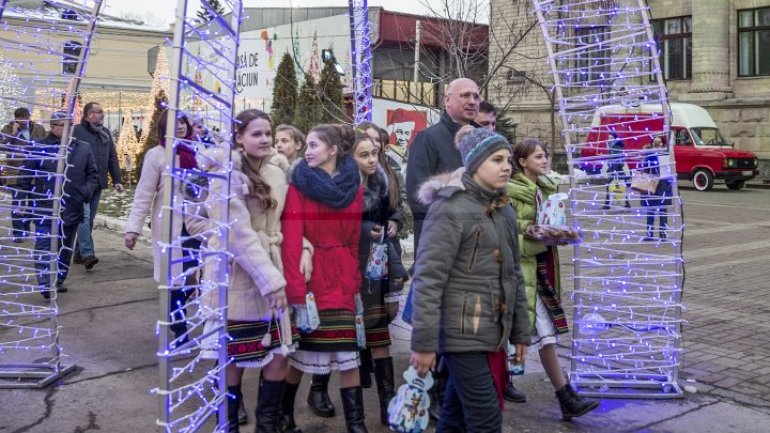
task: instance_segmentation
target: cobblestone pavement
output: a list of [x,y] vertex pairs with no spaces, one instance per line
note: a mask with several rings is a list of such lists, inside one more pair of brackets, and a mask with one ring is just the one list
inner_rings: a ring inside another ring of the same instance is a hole
[[736,193],[722,188],[717,188],[711,192],[683,191],[686,228],[684,234],[684,245],[687,274],[683,299],[686,309],[684,316],[688,321],[684,328],[685,356],[682,376],[716,387],[715,392],[734,394],[737,398],[756,401],[760,405],[770,409],[770,217],[770,190],[747,189]]

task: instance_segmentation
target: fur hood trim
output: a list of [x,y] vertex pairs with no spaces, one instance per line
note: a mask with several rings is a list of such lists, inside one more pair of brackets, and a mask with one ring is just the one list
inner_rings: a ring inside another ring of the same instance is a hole
[[461,180],[466,168],[462,167],[452,172],[444,173],[432,177],[420,186],[418,193],[418,198],[422,204],[429,205],[440,196],[443,197],[449,197],[458,191],[464,191],[466,188]]

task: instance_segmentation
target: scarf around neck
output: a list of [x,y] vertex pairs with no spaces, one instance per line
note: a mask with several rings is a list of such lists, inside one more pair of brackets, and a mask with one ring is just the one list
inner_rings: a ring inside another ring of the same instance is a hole
[[[185,143],[179,142],[176,147],[176,154],[178,155],[179,159],[180,168],[189,170],[190,169],[197,168],[196,154],[195,150],[189,147]],[[160,146],[165,148],[167,140],[163,139],[159,141]]]
[[291,183],[297,187],[303,194],[312,200],[321,203],[334,209],[343,209],[353,202],[360,186],[360,174],[356,162],[350,156],[345,156],[338,164],[338,174],[332,178],[325,170],[318,168],[311,168],[303,158],[295,166],[291,176]]

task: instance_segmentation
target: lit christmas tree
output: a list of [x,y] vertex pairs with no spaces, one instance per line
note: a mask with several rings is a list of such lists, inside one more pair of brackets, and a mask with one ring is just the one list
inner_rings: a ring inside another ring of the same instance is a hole
[[135,130],[129,116],[124,116],[118,140],[116,144],[117,152],[121,165],[126,171],[131,171],[137,156],[141,149],[141,147],[137,139]]
[[151,132],[150,123],[155,116],[155,112],[158,108],[157,102],[160,94],[166,95],[170,94],[169,68],[164,46],[160,46],[158,52],[149,98],[146,105],[144,121],[142,127],[142,134],[139,143],[143,145],[145,144]]
[[309,74],[312,78],[314,83],[319,83],[321,73],[320,56],[317,38],[317,32],[314,32],[313,41],[312,39],[311,56],[310,61]]
[[0,55],[0,94],[3,98],[0,98],[0,123],[4,124],[13,120],[13,113],[17,106],[16,102],[22,95],[22,86],[20,81],[14,73],[9,60]]

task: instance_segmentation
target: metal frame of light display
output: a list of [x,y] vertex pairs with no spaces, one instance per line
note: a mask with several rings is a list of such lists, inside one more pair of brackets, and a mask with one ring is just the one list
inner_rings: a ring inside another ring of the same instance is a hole
[[368,17],[368,5],[367,0],[349,0],[349,10],[351,41],[351,58],[353,67],[354,109],[354,124],[372,121],[372,105],[371,82],[372,60],[370,37],[370,27]]
[[[58,271],[60,202],[67,197],[61,192],[65,176],[67,144],[70,139],[78,90],[90,52],[90,45],[102,4],[102,0],[50,0],[35,8],[27,4],[15,6],[4,0],[0,5],[0,29],[14,33],[12,37],[0,41],[3,54],[0,58],[0,68],[13,76],[3,78],[10,87],[0,94],[0,103],[7,118],[0,119],[3,126],[12,120],[13,108],[27,107],[36,123],[47,123],[53,112],[62,111],[67,113],[61,143],[55,151],[51,147],[32,149],[36,142],[21,138],[8,142],[12,137],[1,135],[0,142],[5,157],[0,163],[4,181],[0,187],[0,213],[3,223],[0,229],[0,355],[0,388],[19,388],[44,387],[74,370],[76,365],[62,366],[63,350],[59,341],[58,309],[56,284]],[[55,178],[53,191],[24,191],[8,182],[24,179],[33,183],[41,177]],[[30,230],[23,233],[24,237],[14,238],[11,226],[14,221],[31,220]],[[56,172],[32,169],[43,164],[56,164]],[[14,202],[13,195],[23,192],[29,196],[26,201]],[[7,173],[8,166],[23,164],[16,175]],[[65,51],[65,46],[79,44],[79,52]],[[50,211],[43,210],[44,200],[53,205]],[[41,277],[49,279],[47,287],[39,282]],[[45,290],[49,296],[47,300],[41,295]],[[62,74],[65,65],[70,73]],[[46,241],[51,247],[44,250]]]
[[[203,119],[207,126],[219,128],[214,144],[203,143],[198,136],[188,140],[175,138],[176,121],[168,121],[166,135],[166,162],[166,168],[163,174],[162,247],[159,317],[157,329],[159,342],[159,387],[153,391],[159,395],[159,414],[157,422],[166,432],[225,431],[227,423],[225,367],[229,361],[227,354],[226,311],[230,256],[228,252],[230,179],[235,86],[242,7],[241,0],[224,0],[219,3],[224,9],[220,15],[205,2],[200,3],[208,10],[211,20],[201,24],[196,16],[198,2],[178,0],[172,54],[169,58],[171,83],[168,107],[170,120],[183,115],[191,119]],[[207,230],[196,235],[205,240],[197,252],[182,246],[188,237],[176,235],[173,227],[181,226],[181,221],[205,217]],[[178,146],[196,147],[199,169],[182,169],[176,157]],[[168,314],[173,292],[183,289],[196,294],[174,307],[172,316]],[[170,325],[183,321],[187,326],[186,335],[172,336]],[[187,275],[197,275],[204,267],[206,271],[193,286],[185,286]],[[191,257],[197,257],[200,264],[183,272],[182,263]],[[196,71],[208,72],[209,80],[195,80]],[[224,162],[213,156],[217,152],[225,158]],[[201,152],[205,147],[215,147],[209,152]],[[203,299],[215,299],[212,304]],[[205,354],[214,354],[215,360]]]
[[[531,0],[543,33],[563,128],[562,134],[570,168],[570,206],[573,226],[583,231],[584,241],[574,248],[574,321],[570,373],[571,382],[582,395],[601,397],[646,398],[668,398],[681,396],[682,392],[677,382],[682,350],[681,296],[684,279],[684,264],[682,256],[682,214],[671,145],[669,103],[645,0]],[[670,189],[664,193],[672,204],[656,206],[669,221],[662,235],[648,236],[646,222],[647,207],[641,205],[643,199],[658,200],[661,190],[642,196],[629,188],[633,176],[649,173],[654,159],[659,162],[660,177],[669,183]],[[668,148],[642,149],[641,144],[651,142],[654,135],[667,137]],[[607,140],[614,131],[618,139]]]

